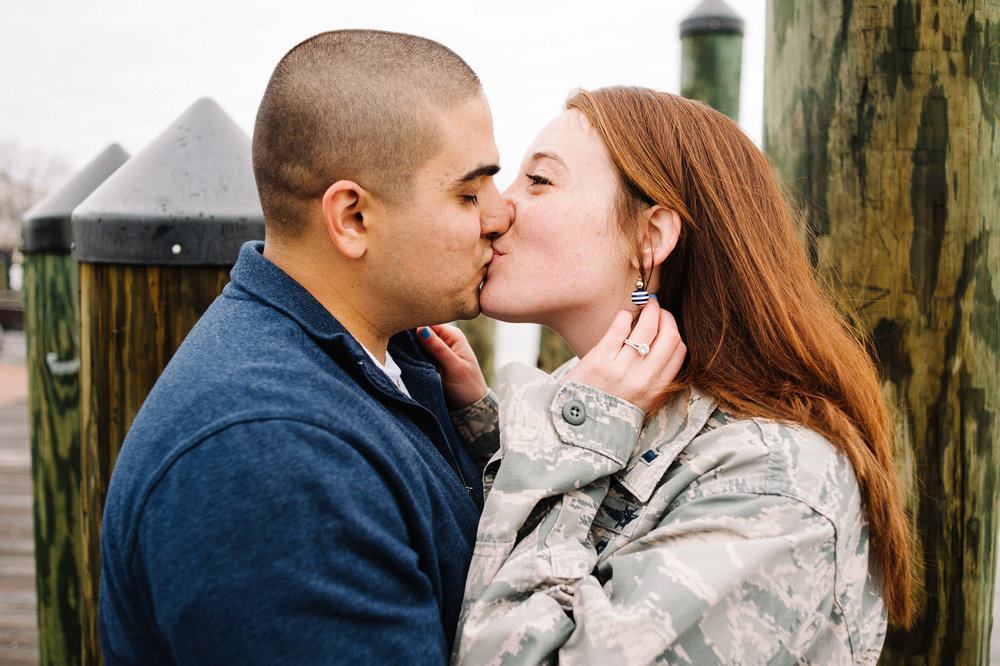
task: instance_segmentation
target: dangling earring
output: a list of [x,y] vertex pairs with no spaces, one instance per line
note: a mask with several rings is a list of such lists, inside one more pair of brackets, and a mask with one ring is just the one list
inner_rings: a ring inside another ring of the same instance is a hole
[[631,295],[631,299],[634,304],[641,307],[648,303],[650,295],[644,288],[646,286],[644,281],[641,277],[636,283],[636,288]]
[[645,263],[641,250],[639,260],[640,277],[636,283],[636,288],[631,295],[631,299],[634,304],[640,307],[644,306],[648,303],[650,296],[649,292],[644,288],[648,286],[645,274]]

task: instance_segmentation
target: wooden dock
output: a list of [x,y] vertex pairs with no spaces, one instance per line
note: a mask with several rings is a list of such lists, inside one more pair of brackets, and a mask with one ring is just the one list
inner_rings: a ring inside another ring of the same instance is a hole
[[24,363],[24,340],[22,331],[7,331],[0,354],[0,664],[13,665],[39,664],[36,606],[34,547],[27,395],[27,378]]

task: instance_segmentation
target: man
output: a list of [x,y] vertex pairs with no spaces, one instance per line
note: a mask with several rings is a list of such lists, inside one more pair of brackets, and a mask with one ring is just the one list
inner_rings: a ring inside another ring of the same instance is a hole
[[188,336],[147,398],[124,443],[110,486],[104,515],[100,619],[102,645],[106,663],[445,663],[451,646],[483,497],[477,470],[451,428],[436,372],[418,348],[411,327],[474,316],[494,237],[510,224],[492,176],[499,170],[490,111],[476,75],[458,56],[438,43],[409,35],[353,30],[319,34],[292,49],[276,67],[260,105],[253,136],[254,169],[266,222],[266,242],[243,246],[229,285]]

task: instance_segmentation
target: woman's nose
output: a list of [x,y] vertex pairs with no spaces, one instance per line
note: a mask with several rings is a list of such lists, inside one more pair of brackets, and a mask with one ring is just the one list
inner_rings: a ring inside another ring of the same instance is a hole
[[508,227],[513,224],[515,218],[516,212],[516,208],[513,200],[505,196],[503,199],[503,201],[508,217]]
[[511,222],[510,213],[510,209],[505,200],[501,197],[497,203],[493,206],[488,214],[484,216],[482,220],[483,228],[483,235],[499,236],[506,232],[509,227]]

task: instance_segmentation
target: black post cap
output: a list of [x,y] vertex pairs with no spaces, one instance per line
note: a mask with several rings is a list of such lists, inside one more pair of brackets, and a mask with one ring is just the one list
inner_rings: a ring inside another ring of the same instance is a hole
[[72,212],[73,256],[80,262],[153,265],[228,266],[235,263],[240,247],[245,241],[264,238],[264,222],[252,171],[250,138],[212,99],[200,98],[147,146],[110,177]]
[[29,209],[22,217],[22,234],[20,251],[25,254],[50,253],[69,254],[72,248],[71,217],[73,210],[126,161],[130,155],[116,142],[107,147],[80,171]]
[[744,20],[722,0],[703,0],[695,8],[680,24],[680,33],[682,37],[692,34],[709,33],[734,33],[742,35],[744,31]]

